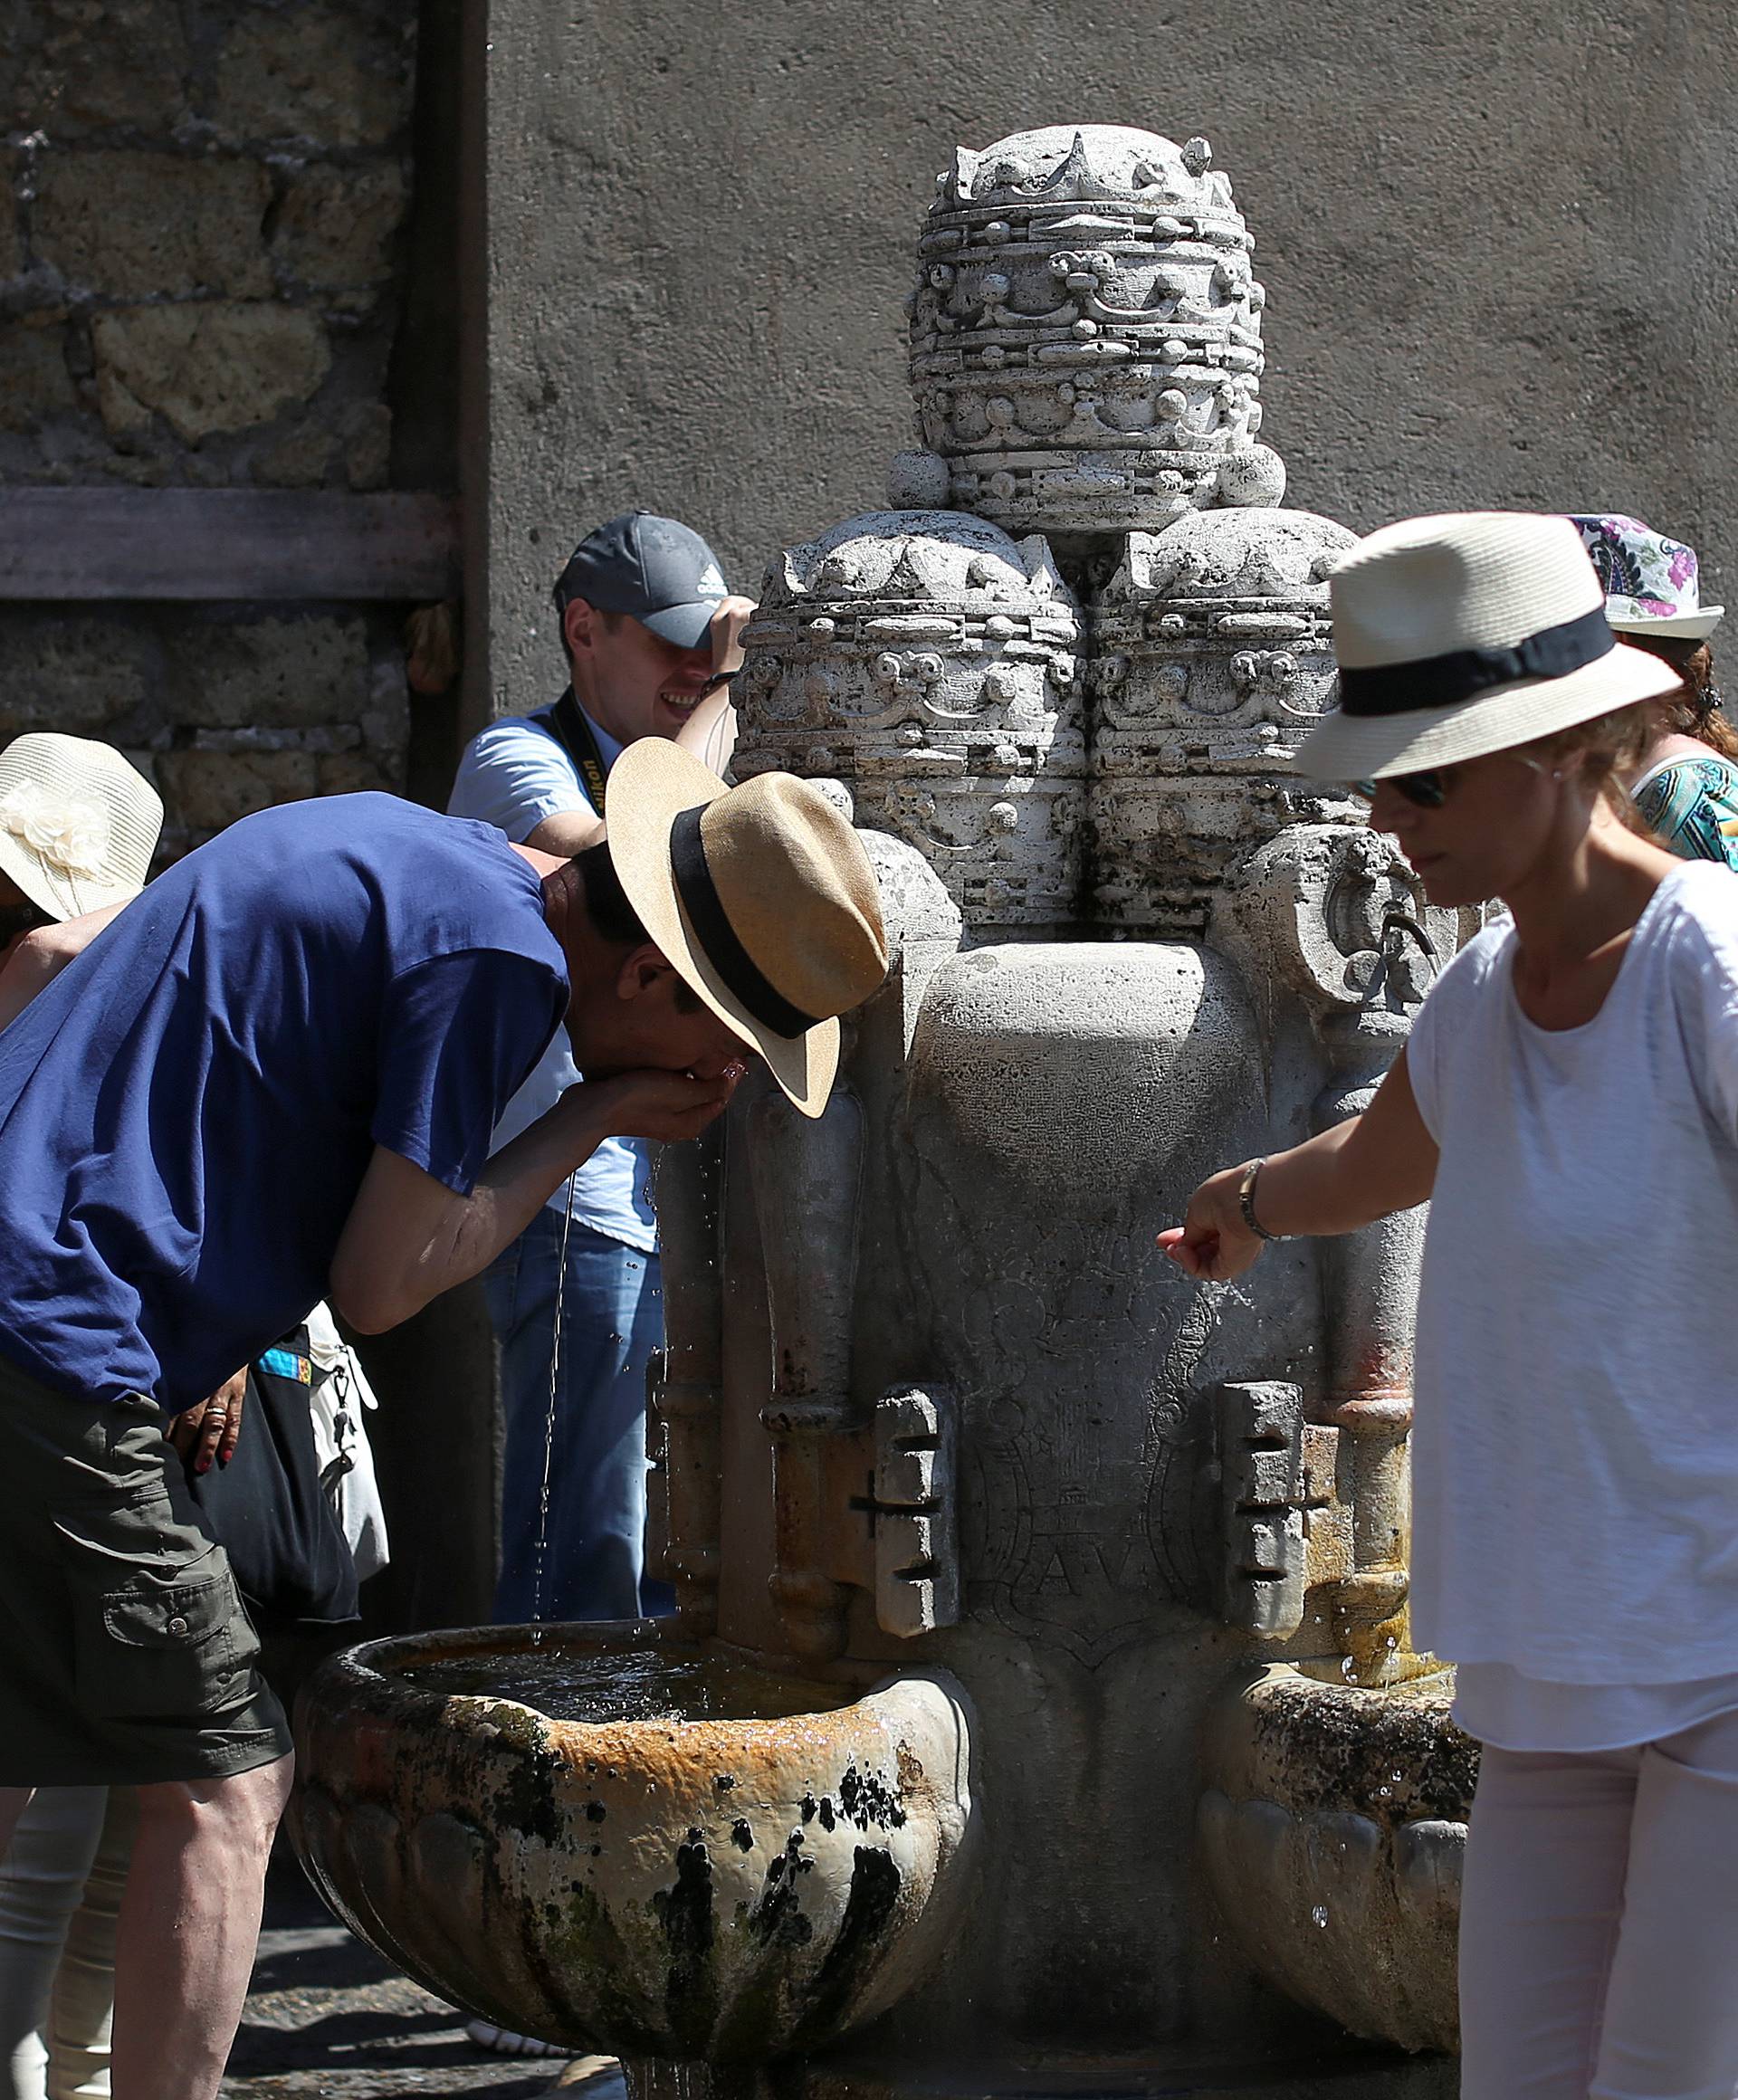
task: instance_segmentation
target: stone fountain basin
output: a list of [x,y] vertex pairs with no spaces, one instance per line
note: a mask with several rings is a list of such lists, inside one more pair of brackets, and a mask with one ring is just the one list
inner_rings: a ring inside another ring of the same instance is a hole
[[767,1671],[716,1644],[683,1645],[645,1623],[471,1629],[367,1643],[331,1659],[304,1687],[295,1716],[299,1780],[288,1823],[303,1863],[331,1910],[391,1962],[473,2016],[578,2049],[729,2064],[819,2047],[886,2009],[931,1964],[950,1934],[960,1899],[958,1856],[970,1823],[969,1708],[961,1690],[941,1672],[905,1673],[865,1689]]
[[1478,1746],[1449,1720],[1454,1679],[1447,1671],[1384,1691],[1317,1680],[1283,1664],[1231,1685],[1214,1703],[1206,1728],[1198,1834],[1207,1876],[1227,1926],[1256,1969],[1280,1990],[1332,2016],[1354,2034],[1414,2050],[1457,2048],[1456,1954],[1466,1827],[1476,1775]]

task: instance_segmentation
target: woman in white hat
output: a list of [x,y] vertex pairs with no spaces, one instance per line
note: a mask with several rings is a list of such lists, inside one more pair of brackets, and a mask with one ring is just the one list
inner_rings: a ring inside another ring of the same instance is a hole
[[[43,731],[19,736],[0,753],[0,1027],[16,1015],[57,968],[142,889],[164,819],[162,805],[152,786],[112,747],[95,740]],[[63,938],[56,930],[79,921],[76,933]]]
[[1676,858],[1634,827],[1619,778],[1648,733],[1648,705],[1677,682],[1670,666],[1613,638],[1599,579],[1568,520],[1499,513],[1409,520],[1361,541],[1331,578],[1342,704],[1300,749],[1304,771],[1357,783],[1443,907],[1500,896],[1509,909],[1443,971],[1370,1110],[1301,1146],[1215,1174],[1161,1242],[1190,1275],[1218,1281],[1242,1273],[1272,1236],[1342,1233],[1431,1198],[1417,1330],[1411,1608],[1418,1646],[1459,1666],[1456,1717],[1485,1746],[1466,1866],[1461,1942],[1463,2086],[1471,2100],[1710,2100],[1738,2086],[1738,1375],[1721,1321],[1738,1262],[1738,886],[1725,869]]
[[[109,2091],[109,2038],[113,2000],[112,1942],[133,1835],[130,1790],[82,1786],[39,1788],[21,1818],[0,1869],[0,2100],[72,2100]],[[162,824],[162,804],[149,783],[110,745],[55,733],[29,733],[0,750],[0,1027],[16,1015],[50,976],[143,888]]]
[[1738,867],[1738,737],[1725,717],[1722,697],[1714,681],[1710,637],[1724,608],[1700,603],[1698,558],[1691,548],[1666,538],[1634,519],[1617,514],[1582,514],[1572,518],[1606,593],[1607,622],[1626,642],[1660,658],[1678,674],[1679,686],[1652,704],[1651,736],[1626,783],[1645,821],[1668,848],[1684,858],[1705,858]]

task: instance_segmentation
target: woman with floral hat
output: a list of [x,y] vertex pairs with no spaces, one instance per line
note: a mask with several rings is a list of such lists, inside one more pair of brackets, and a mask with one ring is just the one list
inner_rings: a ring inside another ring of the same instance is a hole
[[1494,513],[1409,520],[1361,541],[1330,578],[1341,704],[1299,749],[1301,772],[1356,784],[1442,908],[1501,897],[1508,908],[1442,971],[1369,1109],[1303,1143],[1212,1175],[1160,1243],[1189,1275],[1216,1283],[1240,1275],[1275,1236],[1343,1234],[1429,1199],[1414,1352],[1412,1627],[1418,1647],[1456,1665],[1456,1718],[1484,1746],[1466,1848],[1460,1921],[1461,2089],[1469,2100],[1714,2100],[1738,2088],[1738,1380],[1719,1322],[1738,1252],[1738,890],[1718,868],[1673,856],[1625,821],[1620,780],[1650,734],[1648,705],[1674,690],[1673,668],[1614,637],[1585,549],[1566,519]]
[[1738,867],[1738,735],[1725,718],[1721,694],[1714,683],[1709,638],[1724,607],[1700,604],[1697,556],[1691,548],[1661,536],[1634,519],[1616,514],[1583,514],[1572,518],[1607,595],[1607,622],[1627,643],[1659,658],[1676,673],[1682,683],[1652,707],[1649,739],[1626,784],[1640,816],[1667,847],[1682,858],[1704,858]]

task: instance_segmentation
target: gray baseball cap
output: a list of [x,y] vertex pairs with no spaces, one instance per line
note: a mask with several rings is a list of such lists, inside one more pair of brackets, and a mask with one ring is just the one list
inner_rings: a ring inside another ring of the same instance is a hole
[[642,511],[621,514],[596,529],[575,549],[556,584],[553,597],[559,609],[577,597],[603,610],[629,615],[664,639],[685,649],[701,646],[727,589],[716,555],[700,535],[674,520]]

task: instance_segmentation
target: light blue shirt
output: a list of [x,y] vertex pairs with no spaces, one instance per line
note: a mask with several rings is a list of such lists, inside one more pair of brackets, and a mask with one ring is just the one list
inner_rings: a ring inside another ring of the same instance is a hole
[[[597,814],[563,747],[528,717],[508,716],[496,721],[472,740],[459,763],[447,813],[494,824],[514,844],[523,844],[540,821],[569,811]],[[594,1231],[646,1253],[656,1247],[655,1219],[649,1195],[651,1148],[644,1140],[607,1138],[573,1178],[573,1219]],[[491,1150],[498,1150],[553,1105],[561,1093],[579,1079],[566,1029],[561,1027],[532,1074],[509,1103],[494,1131]],[[624,747],[588,717],[606,772]],[[549,1198],[550,1205],[565,1210],[568,1191],[565,1183]]]

